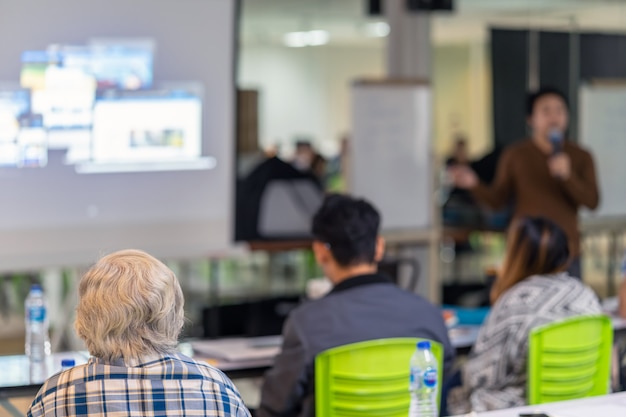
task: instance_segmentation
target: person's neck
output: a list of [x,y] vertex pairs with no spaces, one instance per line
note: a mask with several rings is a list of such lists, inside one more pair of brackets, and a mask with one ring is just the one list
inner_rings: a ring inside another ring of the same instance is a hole
[[355,265],[355,266],[338,269],[333,276],[334,277],[329,277],[335,286],[336,285],[342,282],[357,276],[376,274],[378,270],[377,265],[372,265],[366,264],[364,265]]
[[552,153],[552,145],[546,138],[539,136],[536,135],[532,137],[532,141],[542,153],[549,155]]

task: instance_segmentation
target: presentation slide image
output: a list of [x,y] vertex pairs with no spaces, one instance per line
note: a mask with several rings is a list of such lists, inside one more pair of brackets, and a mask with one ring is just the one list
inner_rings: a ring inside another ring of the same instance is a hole
[[[234,0],[111,0],[104,2],[77,0],[0,0],[0,101],[0,185],[4,199],[0,205],[0,272],[88,266],[105,253],[129,247],[141,248],[165,260],[206,256],[231,247],[235,160],[235,85],[237,46],[236,29],[239,16]],[[137,111],[136,124],[127,120],[133,106]],[[126,111],[99,111],[119,104]],[[112,156],[102,149],[107,143],[116,150]],[[123,129],[113,129],[107,139],[109,125],[119,124]],[[134,107],[132,99],[148,103]],[[199,91],[186,86],[199,85]]]
[[54,129],[82,128],[91,126],[93,109],[96,92],[95,88],[96,84],[95,78],[91,75],[85,73],[80,69],[49,66],[46,70],[45,76],[44,89],[33,89],[32,94],[32,113],[43,114],[45,128]]
[[67,165],[75,165],[79,163],[88,162],[91,158],[92,136],[92,131],[85,129],[83,130],[65,130],[61,131],[53,130],[48,132],[48,145],[49,149],[64,150],[65,154],[64,163]]
[[92,162],[114,162],[149,161],[158,162],[171,160],[194,159],[202,156],[201,122],[202,105],[199,98],[191,96],[178,98],[160,97],[134,98],[97,101],[94,113],[94,122],[92,156]]
[[98,89],[104,89],[113,88],[123,90],[129,90],[150,89],[153,85],[153,57],[155,49],[155,42],[150,39],[94,39],[90,41],[89,48],[91,52],[91,70],[97,80]]
[[[0,142],[6,142],[5,153],[0,164],[20,168],[41,167],[46,166],[48,150],[65,150],[64,164],[78,166],[75,173],[114,172],[116,166],[123,172],[155,171],[162,167],[163,171],[211,169],[216,165],[215,159],[202,154],[202,101],[204,86],[199,82],[187,81],[175,83],[160,81],[158,90],[154,84],[153,67],[156,44],[151,38],[97,38],[80,45],[51,43],[41,50],[26,50],[21,53],[20,92],[0,88]],[[34,118],[39,122],[34,125],[27,120]],[[26,131],[26,127],[37,128]]]
[[17,141],[19,152],[17,163],[18,167],[46,167],[48,158],[47,137],[46,130],[40,126],[38,127],[25,127],[21,129]]
[[30,108],[30,94],[28,90],[11,87],[0,87],[0,143],[11,143],[15,144],[20,128],[20,120],[29,114]]
[[14,142],[10,143],[4,143],[0,142],[0,167],[13,167],[18,165],[19,157],[19,149],[17,143]]

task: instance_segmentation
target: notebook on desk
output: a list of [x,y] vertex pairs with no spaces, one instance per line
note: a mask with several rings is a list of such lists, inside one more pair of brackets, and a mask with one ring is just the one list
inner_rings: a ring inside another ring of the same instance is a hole
[[196,355],[206,358],[212,358],[232,362],[243,362],[273,358],[280,352],[282,341],[282,336],[266,336],[268,337],[248,338],[237,338],[197,341],[191,343],[191,344]]

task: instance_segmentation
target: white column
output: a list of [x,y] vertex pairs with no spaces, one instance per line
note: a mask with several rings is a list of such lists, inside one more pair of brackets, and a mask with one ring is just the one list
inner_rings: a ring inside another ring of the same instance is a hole
[[431,46],[431,20],[429,12],[418,13],[406,11],[406,0],[387,0],[385,4],[385,13],[391,30],[387,40],[387,76],[392,79],[402,78],[430,80],[432,71]]
[[[390,33],[387,39],[387,77],[392,80],[418,80],[427,83],[431,82],[432,63],[431,14],[427,12],[408,12],[406,5],[406,0],[387,0],[384,4],[385,12],[390,29]],[[432,301],[437,303],[441,301],[441,287],[439,275],[439,260],[440,222],[437,212],[438,208],[433,199],[433,223],[431,227],[430,237],[425,245],[421,243],[409,248],[405,248],[401,252],[416,259],[420,266],[420,277],[415,291],[427,297]],[[430,146],[432,153],[432,133]]]

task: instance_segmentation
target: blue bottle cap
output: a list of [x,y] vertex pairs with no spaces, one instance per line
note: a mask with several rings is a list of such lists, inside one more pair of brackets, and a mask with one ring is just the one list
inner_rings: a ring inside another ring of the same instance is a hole
[[37,291],[42,292],[42,288],[40,284],[32,284],[31,287],[31,291]]
[[61,362],[61,367],[64,368],[74,367],[75,365],[75,360],[73,359],[63,359]]
[[430,341],[421,341],[417,343],[417,348],[420,349],[424,350],[429,349],[431,348],[431,344]]

